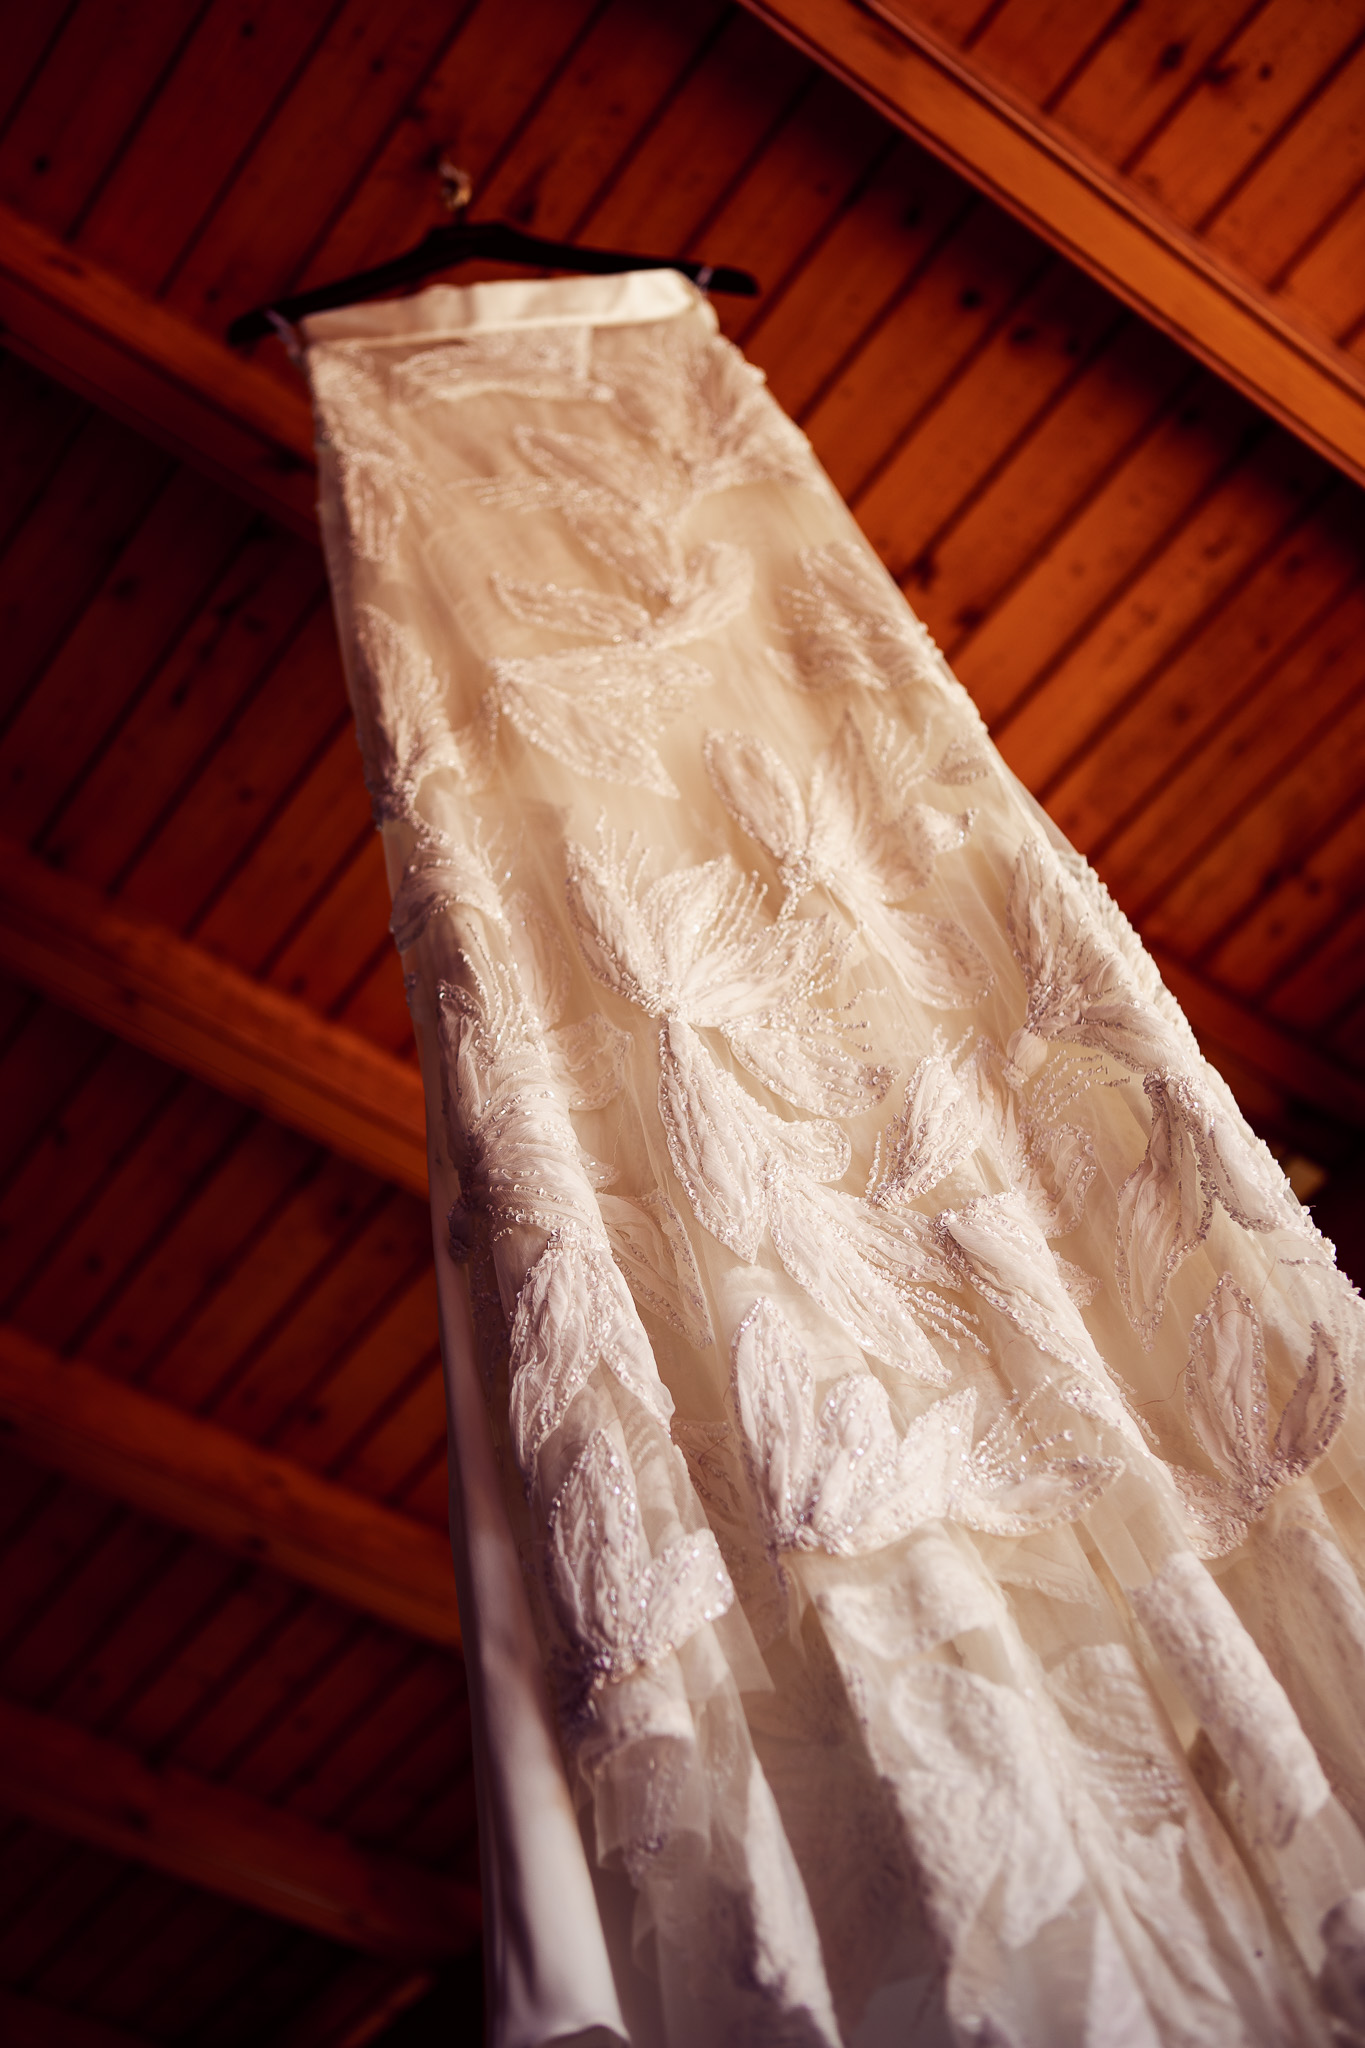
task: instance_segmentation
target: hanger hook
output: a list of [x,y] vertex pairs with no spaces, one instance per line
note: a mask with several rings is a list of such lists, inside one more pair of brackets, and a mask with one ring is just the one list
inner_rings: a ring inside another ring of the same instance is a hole
[[462,168],[454,164],[448,156],[443,154],[437,166],[442,206],[452,215],[458,215],[468,207],[472,198],[473,184],[470,174]]

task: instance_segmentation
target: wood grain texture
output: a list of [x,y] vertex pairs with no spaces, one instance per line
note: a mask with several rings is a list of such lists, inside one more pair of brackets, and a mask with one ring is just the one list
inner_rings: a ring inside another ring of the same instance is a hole
[[420,1076],[410,1067],[163,930],[133,921],[80,884],[69,881],[10,843],[0,847],[0,958],[7,970],[159,1057],[404,1186],[422,1193],[426,1183],[425,1119]]
[[7,1807],[125,1857],[140,1861],[353,1947],[414,1962],[460,1953],[476,1938],[479,1922],[478,1897],[468,1887],[395,1858],[359,1850],[344,1837],[226,1787],[211,1784],[174,1765],[154,1769],[120,1746],[7,1701],[0,1701],[0,1798]]
[[744,0],[756,14],[862,93],[889,119],[904,127],[1157,326],[1161,327],[1358,481],[1365,480],[1365,379],[1349,359],[1285,313],[1249,274],[1222,266],[1201,238],[1187,235],[1168,215],[1148,204],[1139,188],[1110,174],[1104,163],[925,30],[902,0],[880,0],[868,8],[838,0]]
[[0,1989],[0,2031],[9,2048],[149,2048],[145,2039],[36,1999],[28,1998]]
[[446,1647],[458,1647],[460,1635],[449,1549],[439,1534],[325,1480],[295,1461],[261,1450],[222,1426],[186,1415],[74,1360],[65,1359],[9,1326],[0,1325],[0,1414],[26,1456],[74,1475],[120,1500],[310,1584],[395,1626]]
[[219,340],[149,298],[8,206],[0,206],[0,318],[7,347],[131,425],[159,447],[189,460],[305,535],[316,531],[311,417],[302,392],[237,356]]

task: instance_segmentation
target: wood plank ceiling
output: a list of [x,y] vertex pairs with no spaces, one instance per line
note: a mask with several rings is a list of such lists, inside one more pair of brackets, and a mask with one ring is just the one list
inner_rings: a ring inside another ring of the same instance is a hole
[[[316,1528],[440,1530],[446,1481],[429,1229],[416,1170],[300,1103],[267,1056],[293,1030],[339,1072],[411,1076],[411,1038],[306,494],[231,489],[232,450],[189,463],[179,418],[138,431],[98,349],[47,376],[56,346],[17,317],[0,368],[0,754],[9,978],[0,988],[0,1316],[15,1334],[1,1353],[0,1712],[16,1744],[0,1790],[0,2017],[17,2040],[358,2044],[427,1983],[440,1943],[410,1952],[377,1922],[337,1931],[385,1857],[450,1915],[450,1951],[468,1941],[475,1858],[463,1676],[440,1622],[400,1624],[358,1584],[313,1576],[258,1502],[266,1459],[329,1482]],[[220,332],[246,306],[394,253],[436,218],[435,161],[446,150],[474,176],[476,209],[561,236],[745,264],[766,286],[757,304],[719,303],[725,328],[763,368],[979,702],[1004,752],[1134,914],[1252,1114],[1275,1141],[1341,1172],[1365,1130],[1364,519],[1360,488],[751,16],[722,0],[515,0],[425,0],[10,0],[0,121],[0,196],[29,246],[54,247],[128,319]],[[1098,153],[1343,350],[1365,357],[1365,286],[1350,253],[1365,230],[1365,0],[1141,0],[1099,12],[1085,0],[916,0],[916,17]],[[217,1793],[334,1870],[331,1905],[294,1925],[250,1883],[165,1846],[177,1827],[230,1827]],[[210,1428],[191,1453],[228,1475],[217,1521],[128,1479],[153,1403]],[[184,1022],[191,985],[262,999],[248,1052],[215,1067]],[[26,1391],[63,1358],[100,1374],[83,1450]],[[152,1772],[144,1847],[100,1812],[101,1770]],[[123,980],[130,949],[169,980],[161,1009]],[[43,1794],[41,1764],[79,1736],[72,1785]],[[259,360],[289,418],[288,367],[271,343]],[[50,964],[81,942],[84,979]]]

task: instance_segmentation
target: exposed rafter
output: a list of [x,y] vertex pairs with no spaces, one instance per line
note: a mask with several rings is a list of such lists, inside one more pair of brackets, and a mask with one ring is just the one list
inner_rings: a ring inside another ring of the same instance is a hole
[[8,2048],[150,2048],[141,2038],[80,2015],[66,2012],[48,2003],[0,1989],[0,2037]]
[[295,1814],[194,1776],[177,1766],[151,1767],[121,1745],[7,1701],[0,1701],[0,1803],[16,1813],[351,1946],[406,1962],[424,1962],[463,1952],[477,1938],[481,1910],[476,1889],[393,1856],[372,1852]]
[[59,874],[9,841],[0,840],[0,966],[105,1028],[405,1188],[426,1195],[425,1121],[421,1079],[417,1070],[165,930],[124,916],[96,892]]
[[357,1957],[288,2028],[276,2048],[361,2048],[380,2037],[394,2020],[431,1989],[437,1980],[431,1971],[405,1969],[372,1957]]
[[145,434],[149,439],[220,479],[302,534],[317,535],[311,414],[305,395],[112,275],[10,208],[0,204],[0,335],[7,347]]
[[743,0],[748,9],[870,101],[884,116],[912,135],[1358,481],[1365,482],[1365,367],[1297,323],[1252,283],[1226,269],[1202,243],[1057,127],[1042,121],[915,20],[911,0]]
[[1257,1015],[1160,947],[1149,948],[1170,991],[1177,998],[1208,1056],[1217,1064],[1219,1051],[1224,1050],[1272,1085],[1290,1106],[1305,1105],[1324,1113],[1328,1119],[1365,1130],[1365,1081],[1307,1040]]
[[444,1535],[252,1444],[218,1425],[190,1416],[79,1362],[65,1360],[12,1327],[0,1325],[0,1414],[24,1453],[232,1551],[243,1553],[407,1631],[449,1648],[460,1644],[460,1631],[452,1562]]

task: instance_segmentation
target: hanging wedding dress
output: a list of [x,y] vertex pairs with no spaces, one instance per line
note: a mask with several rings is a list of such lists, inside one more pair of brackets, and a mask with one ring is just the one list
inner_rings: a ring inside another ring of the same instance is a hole
[[311,320],[306,355],[320,424],[325,541],[425,1079],[452,1432],[453,1516],[477,1739],[495,2043],[992,2044],[997,2048],[1128,2048],[1365,2041],[1365,1602],[1356,1573],[1365,1523],[1352,1379],[1363,1347],[1361,1306],[1102,887],[1001,764],[970,701],[875,559],[799,433],[677,274],[453,288]]

